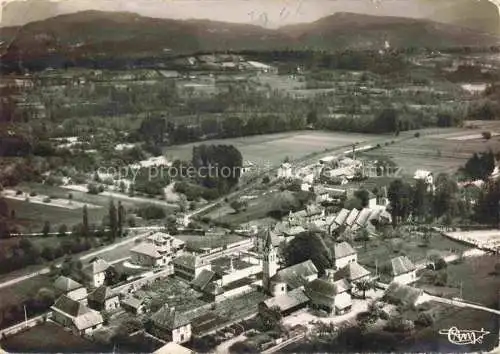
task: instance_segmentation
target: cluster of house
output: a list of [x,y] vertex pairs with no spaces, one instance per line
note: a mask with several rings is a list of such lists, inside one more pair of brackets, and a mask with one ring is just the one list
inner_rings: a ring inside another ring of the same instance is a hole
[[71,330],[74,333],[80,335],[86,335],[102,327],[104,321],[100,312],[116,310],[120,307],[120,301],[119,294],[113,291],[105,285],[106,272],[110,266],[107,262],[97,257],[82,269],[89,278],[89,284],[92,291],[88,292],[87,287],[80,283],[68,277],[62,275],[55,280],[54,287],[60,296],[51,308],[52,312],[52,320]]
[[156,232],[151,234],[145,238],[144,242],[140,243],[130,250],[132,263],[144,267],[172,267],[172,263],[175,257],[181,254],[185,247],[185,242],[168,234],[160,232]]
[[[380,222],[390,223],[392,219],[390,213],[386,210],[389,203],[387,196],[387,190],[384,188],[381,196],[376,196],[371,193],[366,207],[360,210],[356,209],[349,210],[344,208],[335,214],[326,215],[326,209],[319,204],[315,204],[307,205],[305,209],[295,212],[290,212],[286,218],[275,225],[273,231],[275,242],[289,242],[296,236],[308,230],[321,231],[331,234],[335,231],[340,229],[344,231],[357,231],[361,229],[366,229],[371,233],[375,232],[374,222],[382,223]],[[329,189],[320,189],[317,195],[319,201],[331,196]],[[256,241],[261,243],[258,247],[259,251],[262,249],[262,240],[257,239]],[[347,191],[341,191],[343,199],[347,197]]]

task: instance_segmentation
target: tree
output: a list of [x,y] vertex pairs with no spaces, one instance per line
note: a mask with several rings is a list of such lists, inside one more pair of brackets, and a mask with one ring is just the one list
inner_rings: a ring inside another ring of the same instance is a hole
[[480,179],[486,181],[491,175],[495,167],[495,155],[491,150],[487,152],[479,154],[475,153],[473,155],[466,163],[462,171],[469,177],[473,179]]
[[71,194],[70,192],[68,195],[68,204],[72,204],[73,196],[72,192]]
[[361,202],[361,207],[364,208],[368,206],[369,204],[370,192],[365,189],[361,189],[354,192],[354,196],[360,200]]
[[366,291],[372,290],[376,290],[376,286],[375,282],[370,279],[365,279],[355,282],[355,286],[357,290],[362,291],[363,295],[362,294],[363,299],[366,299]]
[[260,318],[262,322],[263,330],[266,331],[270,331],[275,330],[280,327],[282,316],[280,309],[276,306],[277,307],[272,307],[266,311],[260,314]]
[[359,241],[363,242],[364,249],[366,250],[367,244],[369,240],[370,242],[370,235],[369,231],[365,228],[360,228],[356,233],[356,240]]
[[421,180],[417,180],[413,193],[412,204],[412,209],[415,216],[418,221],[424,220],[430,205],[429,206],[429,201],[431,197],[428,192],[427,185],[424,180],[419,179]]
[[492,136],[492,133],[489,131],[485,131],[481,133],[481,134],[483,138],[483,139],[488,140],[490,140]]
[[58,232],[58,236],[64,237],[64,235],[65,237],[68,231],[68,228],[66,224],[61,224],[59,227]]
[[238,213],[241,211],[246,209],[248,205],[248,202],[245,200],[235,200],[229,205],[236,211],[234,212]]
[[149,205],[142,207],[137,210],[137,215],[144,219],[149,220],[157,220],[165,218],[166,214],[164,209],[158,206],[154,205]]
[[440,174],[436,180],[436,190],[434,198],[434,214],[437,218],[444,216],[451,218],[457,214],[458,210],[458,187],[457,183],[446,174]]
[[124,222],[126,218],[126,215],[125,210],[120,200],[118,204],[118,209],[117,213],[119,214],[117,215],[118,221],[117,219],[118,227],[118,234],[121,238],[123,235],[123,230]]
[[118,231],[118,227],[117,212],[116,207],[113,200],[111,200],[109,206],[109,211],[108,216],[109,214],[109,219],[110,233],[109,233],[111,241],[113,241],[116,239]]
[[88,216],[88,209],[86,203],[83,207],[82,226],[82,235],[85,237],[89,237],[90,235],[89,225]]
[[50,231],[50,223],[49,221],[45,221],[42,231],[43,236],[46,237],[49,235]]
[[390,185],[388,189],[388,198],[390,202],[392,217],[393,224],[395,227],[400,219],[405,219],[409,216],[410,211],[412,192],[411,186],[399,179],[393,181]]
[[285,263],[289,266],[309,260],[313,262],[321,274],[327,269],[331,268],[333,264],[331,251],[323,239],[319,234],[311,232],[305,232],[307,233],[297,235],[296,237],[285,246],[284,253]]

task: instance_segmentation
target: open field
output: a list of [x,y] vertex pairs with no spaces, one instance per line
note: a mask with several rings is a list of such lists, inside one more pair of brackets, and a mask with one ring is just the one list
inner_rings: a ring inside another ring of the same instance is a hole
[[73,353],[80,353],[101,352],[104,350],[93,343],[86,340],[78,336],[73,335],[67,331],[62,327],[51,322],[47,322],[37,326],[1,341],[2,348],[9,352],[38,353],[42,352]]
[[188,250],[194,251],[198,251],[202,249],[211,248],[215,248],[222,247],[229,244],[245,240],[245,238],[241,236],[233,234],[218,234],[216,235],[207,235],[203,236],[193,235],[176,235],[175,237],[185,242]]
[[[45,221],[49,221],[51,225],[52,231],[57,231],[58,225],[66,224],[69,228],[74,225],[82,222],[82,209],[67,209],[38,204],[28,203],[30,202],[7,199],[7,203],[10,210],[15,210],[16,216],[15,223],[20,226],[20,232],[41,232],[44,225]],[[100,208],[98,209],[88,209],[89,224],[100,224],[107,212],[107,208]]]
[[421,247],[422,240],[415,236],[385,240],[376,240],[367,244],[366,250],[362,243],[354,243],[358,252],[358,262],[370,268],[375,269],[375,261],[377,261],[379,267],[386,262],[390,262],[390,259],[401,255],[406,255],[415,263],[419,263],[425,260],[429,252],[433,251],[437,251],[441,253],[443,257],[453,254],[451,250],[455,251],[455,255],[471,248],[461,243],[453,241],[439,234],[433,234],[431,238],[428,247]]
[[481,133],[482,131],[466,130],[461,133],[446,134],[424,135],[417,139],[411,139],[402,144],[397,144],[384,146],[372,152],[367,152],[362,154],[363,156],[376,158],[377,155],[383,155],[395,162],[399,167],[403,168],[403,174],[412,176],[417,169],[423,169],[431,171],[435,173],[452,173],[464,165],[467,160],[476,152],[484,152],[489,150],[498,151],[500,148],[500,141],[496,136],[488,141],[481,139],[459,140],[450,140],[450,137],[468,136]]
[[36,295],[39,289],[46,287],[50,288],[52,285],[52,281],[50,277],[46,275],[38,275],[26,281],[23,281],[10,286],[6,287],[0,289],[0,310],[15,305],[20,305],[24,301]]
[[376,137],[371,135],[327,132],[311,131],[300,131],[296,132],[281,133],[229,139],[223,139],[209,140],[204,142],[181,145],[168,147],[164,149],[168,159],[173,159],[178,158],[184,160],[191,160],[192,147],[203,144],[226,144],[233,145],[241,151],[244,160],[248,160],[256,163],[261,166],[265,166],[266,164],[277,165],[287,157],[293,159],[298,158],[311,153],[342,146],[356,142],[363,142]]

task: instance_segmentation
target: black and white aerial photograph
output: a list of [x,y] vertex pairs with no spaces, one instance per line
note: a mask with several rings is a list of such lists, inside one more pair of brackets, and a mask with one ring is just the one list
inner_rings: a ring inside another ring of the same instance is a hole
[[500,353],[500,0],[2,0],[0,10],[0,353],[67,354],[133,354]]

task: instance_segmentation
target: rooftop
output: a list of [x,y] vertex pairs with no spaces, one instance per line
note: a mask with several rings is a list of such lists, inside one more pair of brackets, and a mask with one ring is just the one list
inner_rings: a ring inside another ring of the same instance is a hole
[[356,254],[357,253],[356,251],[349,243],[345,242],[341,242],[339,243],[335,243],[333,251],[333,256],[335,259],[339,259]]
[[89,301],[94,301],[99,303],[103,303],[110,298],[118,296],[118,294],[113,291],[110,287],[104,285],[99,287],[87,296]]
[[209,312],[208,308],[206,306],[188,310],[186,311],[178,311],[173,307],[168,307],[168,305],[164,305],[163,307],[151,316],[151,320],[159,327],[166,328],[172,330],[181,327],[190,323],[196,318]]
[[154,258],[160,258],[162,257],[160,253],[157,250],[155,245],[151,243],[146,242],[142,242],[130,250],[130,252],[148,256]]
[[286,311],[295,307],[309,302],[309,299],[301,288],[297,288],[283,295],[282,295],[268,299],[263,302],[268,308],[278,307],[282,311]]
[[59,290],[66,293],[77,289],[83,288],[83,285],[65,276],[60,276],[55,280],[54,287]]
[[84,271],[90,274],[98,274],[104,272],[110,267],[109,263],[102,259],[101,258],[97,258],[90,263],[86,266],[84,267]]
[[411,261],[407,256],[401,256],[394,258],[391,260],[392,272],[393,276],[397,276],[399,275],[408,273],[416,269],[415,265]]
[[314,264],[311,260],[307,260],[307,261],[300,263],[294,265],[280,270],[276,273],[275,277],[278,277],[284,282],[292,289],[300,287],[304,285],[308,282],[306,278],[318,274],[318,270]]
[[346,279],[350,281],[354,281],[364,277],[370,275],[370,272],[360,265],[358,263],[352,262],[345,266],[335,273],[335,278],[338,279]]

